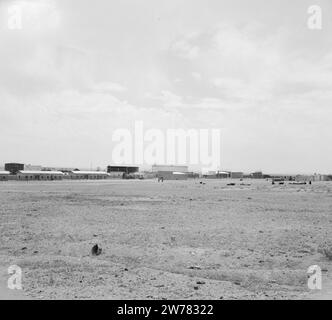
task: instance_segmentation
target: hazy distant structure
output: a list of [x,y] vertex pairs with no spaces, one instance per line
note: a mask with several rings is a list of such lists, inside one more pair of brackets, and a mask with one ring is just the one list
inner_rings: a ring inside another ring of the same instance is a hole
[[81,179],[92,180],[97,180],[106,179],[110,176],[109,175],[107,172],[97,171],[73,171],[67,175],[70,177],[68,178],[72,179],[83,180]]
[[217,179],[228,178],[230,177],[230,173],[226,171],[208,171],[207,173],[203,174],[203,178],[210,179]]
[[162,180],[187,180],[188,178],[188,174],[184,172],[180,172],[164,171],[158,171],[157,174],[158,181]]
[[7,181],[8,179],[9,174],[10,176],[10,172],[8,171],[0,171],[0,181]]
[[254,172],[251,174],[252,178],[257,179],[262,179],[263,177],[263,173],[260,171],[256,171],[258,172]]
[[36,181],[41,180],[45,181],[49,180],[53,181],[54,180],[62,180],[65,174],[59,171],[35,171],[25,170],[21,170],[17,172],[17,180],[21,180],[30,181],[34,180]]
[[152,168],[152,172],[188,172],[188,166],[172,165],[153,165]]
[[9,171],[10,173],[10,174],[14,175],[18,173],[18,171],[23,170],[24,170],[24,164],[18,163],[6,163],[5,166],[5,171]]
[[242,173],[244,172],[230,172],[230,177],[233,179],[242,179],[244,174]]
[[116,173],[114,172],[120,173],[118,172],[123,173],[130,174],[135,173],[139,171],[139,167],[135,166],[114,166],[111,165],[107,166],[107,173]]

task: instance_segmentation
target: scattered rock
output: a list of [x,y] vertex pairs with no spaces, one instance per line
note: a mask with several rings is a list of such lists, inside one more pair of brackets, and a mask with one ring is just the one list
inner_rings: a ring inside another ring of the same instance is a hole
[[201,267],[199,266],[189,266],[188,269],[197,270],[201,270]]
[[93,256],[97,256],[101,254],[102,250],[103,249],[99,247],[98,244],[96,244],[92,247],[91,252],[91,253]]
[[194,290],[199,290],[199,287],[198,286],[194,286]]

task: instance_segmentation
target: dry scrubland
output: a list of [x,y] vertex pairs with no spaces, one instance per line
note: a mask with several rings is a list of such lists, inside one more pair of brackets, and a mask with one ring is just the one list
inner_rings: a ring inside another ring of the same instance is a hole
[[[159,184],[155,181],[108,181],[14,182],[0,182],[0,259],[0,266],[4,271],[10,264],[18,264],[23,270],[23,285],[25,294],[30,298],[73,299],[135,299],[139,298],[156,299],[275,299],[311,298],[318,295],[307,290],[307,268],[315,263],[323,268],[323,285],[331,283],[332,264],[320,249],[331,241],[332,221],[332,183],[317,182],[310,185],[274,185],[270,182],[255,180],[245,182],[252,186],[240,186],[238,180],[236,186],[227,186],[228,181],[205,180],[205,185],[196,181],[167,181]],[[102,246],[102,255],[90,256],[90,248],[97,243]],[[324,291],[325,297],[332,293]]]

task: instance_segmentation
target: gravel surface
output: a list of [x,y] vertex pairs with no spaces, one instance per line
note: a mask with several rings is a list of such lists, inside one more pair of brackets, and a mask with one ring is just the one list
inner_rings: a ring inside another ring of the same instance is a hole
[[[23,269],[23,293],[17,293],[35,299],[307,299],[318,297],[331,298],[332,263],[321,251],[322,246],[332,247],[332,183],[318,182],[308,185],[274,185],[264,180],[247,180],[244,187],[238,179],[235,186],[228,186],[229,180],[204,180],[204,185],[199,180],[167,181],[162,183],[152,180],[133,180],[26,182],[9,181],[0,183],[0,263],[1,273],[0,298],[5,295],[6,269],[14,263]],[[318,265],[322,268],[324,292],[309,291],[307,284],[307,270],[310,265]],[[96,243],[102,249],[99,255],[91,255],[91,249]]]

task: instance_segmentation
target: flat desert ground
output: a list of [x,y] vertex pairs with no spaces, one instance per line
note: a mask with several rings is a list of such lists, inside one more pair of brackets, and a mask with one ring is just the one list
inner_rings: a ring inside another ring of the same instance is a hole
[[[315,182],[311,185],[272,185],[270,180],[245,180],[243,186],[238,179],[235,186],[227,186],[230,180],[198,180],[168,181],[159,184],[156,180],[129,180],[26,182],[9,181],[0,183],[0,277],[2,294],[6,296],[7,268],[11,265],[18,265],[22,270],[23,291],[17,291],[16,296],[37,299],[293,299],[332,298],[332,263],[320,248],[331,245],[332,217],[332,182]],[[319,265],[322,271],[322,290],[308,290],[308,267],[312,265]],[[99,244],[103,252],[97,256],[90,255],[93,244]]]

